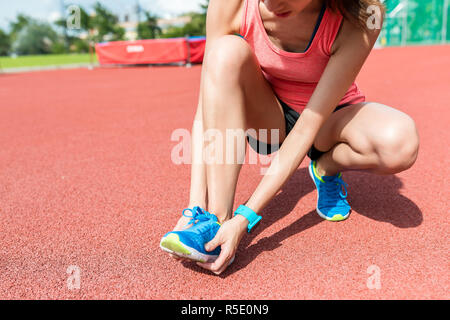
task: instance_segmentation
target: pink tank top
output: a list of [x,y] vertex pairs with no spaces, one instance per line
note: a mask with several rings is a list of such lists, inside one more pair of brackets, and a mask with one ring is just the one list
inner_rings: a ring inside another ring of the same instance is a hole
[[[330,58],[331,47],[336,37],[343,19],[341,15],[333,12],[327,8],[324,13],[320,24],[314,37],[307,50],[303,53],[296,53],[284,51],[273,44],[265,30],[259,9],[259,0],[244,0],[244,13],[240,33],[253,49],[265,77],[271,85],[276,95],[289,106],[300,113],[306,106],[313,93]],[[365,102],[365,97],[360,91],[357,85],[353,83],[341,101],[339,105]]]

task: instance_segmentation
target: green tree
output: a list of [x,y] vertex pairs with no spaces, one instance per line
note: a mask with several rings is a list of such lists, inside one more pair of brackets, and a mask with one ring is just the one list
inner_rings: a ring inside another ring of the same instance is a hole
[[191,17],[191,21],[183,26],[179,27],[173,26],[168,28],[162,36],[163,38],[167,38],[184,37],[188,35],[191,36],[201,36],[206,34],[206,25],[204,17],[198,13],[188,13],[187,15]]
[[97,2],[94,6],[95,14],[91,19],[92,27],[95,31],[94,40],[97,42],[102,42],[106,40],[116,41],[119,40],[124,40],[125,30],[118,25],[119,20],[118,17],[111,12],[105,7],[101,3]]
[[89,51],[89,40],[85,39],[75,38],[74,38],[72,43],[71,41],[71,48],[74,52],[81,53],[88,53]]
[[204,4],[201,5],[202,10],[198,14],[197,12],[189,13],[187,15],[191,17],[191,21],[182,27],[169,27],[162,37],[166,38],[190,36],[201,36],[206,34],[206,16],[209,3],[209,0],[206,0]]
[[0,29],[0,56],[4,56],[9,54],[10,48],[10,39],[9,35],[4,32],[4,31]]
[[186,34],[193,36],[198,36],[205,35],[206,33],[206,17],[207,16],[202,13],[195,13],[190,15],[192,19],[191,22],[185,25],[183,29]]
[[[81,53],[85,53],[89,52],[89,43],[90,35],[92,31],[93,27],[92,18],[83,7],[79,6],[80,14],[80,25],[78,29],[68,29],[67,17],[62,18],[56,21],[54,24],[63,30],[63,34],[67,35],[66,41],[68,46],[69,51],[74,52]],[[88,35],[88,39],[83,39],[80,37],[83,33]],[[66,9],[68,10],[68,6]]]
[[202,12],[205,16],[206,17],[207,10],[209,5],[210,0],[206,0],[206,2],[205,3],[201,5],[202,11]]
[[58,35],[49,24],[41,22],[34,20],[29,20],[27,25],[21,29],[21,30],[17,35],[17,37],[13,44],[13,51],[20,55],[43,54],[52,53],[52,50],[56,45],[58,41]]
[[12,41],[15,41],[19,32],[29,25],[29,23],[34,20],[30,17],[23,14],[18,14],[16,18],[16,21],[10,23],[10,37]]
[[[86,11],[83,7],[79,6],[78,7],[80,11],[80,24],[79,28],[75,29],[70,29],[71,33],[73,33],[78,34],[82,32],[86,32],[92,29],[92,19],[91,17]],[[68,17],[64,17],[54,22],[56,26],[57,26],[66,31],[68,30],[68,20],[67,22]],[[66,6],[66,13],[68,9],[68,6]]]
[[162,29],[158,26],[157,22],[158,18],[156,15],[152,15],[150,12],[146,11],[144,13],[145,17],[145,21],[138,24],[137,29],[138,39],[153,39],[159,37],[162,33]]

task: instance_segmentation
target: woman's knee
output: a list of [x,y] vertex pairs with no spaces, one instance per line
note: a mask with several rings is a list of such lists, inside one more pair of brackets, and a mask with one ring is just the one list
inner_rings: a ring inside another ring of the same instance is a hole
[[391,174],[397,173],[411,168],[417,159],[419,147],[419,138],[415,122],[410,117],[406,115],[400,119],[385,126],[377,142],[377,149],[381,164],[381,169],[384,173]]
[[208,50],[204,66],[208,77],[213,81],[218,81],[222,83],[228,81],[235,82],[239,80],[249,63],[254,63],[253,54],[251,48],[245,40],[237,36],[231,35],[227,35],[219,38],[213,42]]

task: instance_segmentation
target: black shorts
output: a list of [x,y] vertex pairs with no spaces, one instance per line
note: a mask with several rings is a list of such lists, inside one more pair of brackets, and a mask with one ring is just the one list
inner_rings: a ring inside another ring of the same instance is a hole
[[[250,145],[257,153],[267,155],[279,150],[282,144],[278,145],[266,144],[266,143],[259,141],[255,139],[251,136],[247,134],[247,140]],[[284,112],[286,127],[286,137],[293,128],[300,115],[298,112],[294,110],[285,103],[283,101],[279,100]],[[328,152],[328,150],[324,152],[319,150],[312,146],[306,155],[312,160],[316,160],[320,158],[324,153]],[[344,104],[337,107],[334,111],[335,112],[351,104]]]

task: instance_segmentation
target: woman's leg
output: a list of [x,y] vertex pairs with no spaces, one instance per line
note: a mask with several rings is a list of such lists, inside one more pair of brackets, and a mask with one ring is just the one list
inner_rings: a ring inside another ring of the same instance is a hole
[[[223,144],[215,144],[216,150],[222,153],[222,158],[206,163],[206,174],[208,201],[208,211],[215,214],[221,222],[232,216],[233,206],[237,181],[245,154],[246,140],[244,132],[249,129],[268,129],[268,138],[256,135],[260,141],[270,143],[281,143],[285,137],[285,122],[282,108],[272,89],[265,79],[258,63],[250,47],[242,38],[235,36],[225,36],[215,41],[204,60],[202,100],[203,124],[205,130],[216,130],[223,138]],[[225,138],[229,129],[244,133],[237,136],[236,146],[232,149],[227,148]],[[271,141],[270,130],[279,129],[279,141]],[[237,154],[240,147],[244,148],[244,154]],[[210,146],[205,143],[204,150],[211,151]],[[226,159],[234,159],[233,163],[228,163]]]
[[203,133],[202,106],[201,97],[199,103],[192,128],[191,147],[191,179],[189,203],[189,208],[193,208],[195,205],[207,209],[207,189],[206,170],[206,166],[202,160],[203,146]]
[[378,174],[394,174],[410,168],[416,160],[419,146],[419,138],[414,121],[406,114],[390,107],[375,103],[361,103],[346,107],[332,114],[320,131],[314,143],[315,147],[320,150],[330,150],[317,161],[317,170],[319,175],[334,175],[340,172],[351,170],[363,170]]

